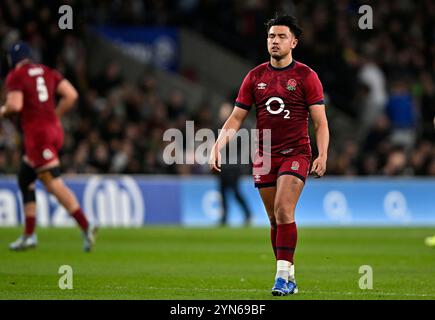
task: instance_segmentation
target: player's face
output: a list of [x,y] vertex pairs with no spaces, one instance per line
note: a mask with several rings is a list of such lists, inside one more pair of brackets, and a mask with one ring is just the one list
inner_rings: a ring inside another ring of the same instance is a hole
[[269,54],[270,54],[272,58],[279,60],[283,59],[286,56],[296,47],[298,41],[290,30],[288,26],[281,26],[272,26],[269,31],[268,36],[267,42]]

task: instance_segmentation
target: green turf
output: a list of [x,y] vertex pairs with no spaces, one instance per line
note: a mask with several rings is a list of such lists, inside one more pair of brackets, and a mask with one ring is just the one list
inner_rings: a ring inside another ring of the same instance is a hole
[[[300,228],[296,256],[296,275],[300,291],[298,295],[283,297],[272,297],[270,292],[275,272],[275,263],[269,243],[269,230],[265,228],[203,228],[148,227],[139,229],[101,229],[94,252],[87,254],[82,252],[80,234],[77,229],[61,228],[39,229],[39,248],[23,252],[10,252],[7,248],[8,243],[19,235],[19,228],[0,228],[0,299],[260,299],[435,299],[435,250],[424,246],[423,238],[435,231],[429,228]],[[73,290],[60,290],[58,286],[59,275],[58,270],[61,265],[69,265],[74,269]],[[373,269],[373,290],[361,290],[357,284],[361,276],[358,272],[360,265],[370,265]]]

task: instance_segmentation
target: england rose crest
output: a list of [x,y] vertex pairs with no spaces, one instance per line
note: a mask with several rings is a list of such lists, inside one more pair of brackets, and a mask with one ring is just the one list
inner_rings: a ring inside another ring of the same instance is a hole
[[299,168],[299,162],[297,161],[293,161],[291,167],[292,170],[297,171]]
[[295,79],[289,79],[287,83],[287,89],[290,91],[294,91],[296,88],[297,83]]

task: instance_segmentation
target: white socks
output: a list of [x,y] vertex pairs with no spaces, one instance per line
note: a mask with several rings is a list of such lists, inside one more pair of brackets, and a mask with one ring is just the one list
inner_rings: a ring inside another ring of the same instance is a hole
[[295,271],[294,266],[291,262],[284,260],[277,260],[277,270],[275,278],[275,280],[278,278],[282,278],[286,280],[287,281],[291,281],[295,282]]
[[290,271],[291,267],[291,263],[289,261],[283,260],[277,260],[277,270],[276,274],[275,279],[280,278],[282,278],[288,281]]
[[294,264],[291,264],[289,273],[289,277],[288,280],[294,282],[295,282],[295,273]]

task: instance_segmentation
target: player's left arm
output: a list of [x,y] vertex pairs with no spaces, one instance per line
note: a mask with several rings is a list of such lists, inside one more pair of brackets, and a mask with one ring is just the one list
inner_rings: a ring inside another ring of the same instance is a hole
[[306,97],[306,101],[312,120],[314,126],[316,142],[318,150],[318,157],[313,162],[311,171],[316,177],[320,177],[324,175],[326,171],[327,156],[329,141],[329,131],[324,102],[323,86],[316,72],[311,69],[304,80],[304,86]]
[[325,108],[325,104],[317,104],[315,105],[311,105],[309,108],[310,113],[314,128],[316,141],[318,152],[318,157],[314,160],[311,171],[310,173],[314,173],[318,178],[324,175],[326,171],[327,156],[329,143],[329,131]]
[[0,107],[0,116],[1,118],[6,117],[14,113],[17,113],[21,111],[23,107],[23,93],[20,91],[11,91],[9,92],[8,92],[6,97],[6,101],[4,105]]
[[56,108],[56,113],[59,118],[61,117],[72,108],[75,104],[78,98],[78,93],[74,86],[66,79],[62,79],[59,83],[56,91],[60,96],[61,97],[58,104]]

